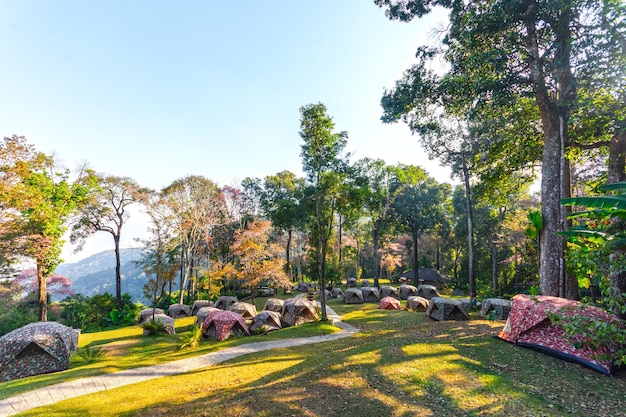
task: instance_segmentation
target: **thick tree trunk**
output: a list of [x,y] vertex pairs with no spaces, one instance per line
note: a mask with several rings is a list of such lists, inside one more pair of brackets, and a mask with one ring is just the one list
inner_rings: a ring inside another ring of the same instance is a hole
[[293,276],[291,269],[290,262],[290,249],[292,238],[293,231],[290,227],[287,232],[288,234],[287,242],[286,247],[286,258],[285,271],[290,280],[292,280]]
[[494,236],[493,235],[490,241],[490,246],[492,265],[492,277],[493,294],[496,298],[499,294],[498,279],[499,271],[498,266],[497,255],[498,251]]
[[418,241],[418,231],[413,228],[412,230],[413,246],[412,250],[413,260],[413,267],[414,275],[413,282],[416,286],[419,282],[419,264]]
[[474,267],[473,226],[473,220],[471,196],[471,191],[469,174],[469,170],[464,155],[462,155],[462,165],[465,188],[465,195],[467,215],[468,231],[468,275],[470,294],[470,299],[473,300],[476,296],[476,291]]
[[608,183],[626,182],[626,165],[625,161],[626,155],[626,132],[619,132],[612,137],[609,147],[608,173]]
[[374,285],[376,288],[380,288],[379,283],[379,266],[378,253],[379,235],[379,231],[378,222],[374,222],[373,235],[373,265],[372,263],[373,271],[372,269]]
[[37,269],[38,291],[38,321],[47,321],[47,288],[46,277],[44,276],[44,272],[39,262],[37,262]]

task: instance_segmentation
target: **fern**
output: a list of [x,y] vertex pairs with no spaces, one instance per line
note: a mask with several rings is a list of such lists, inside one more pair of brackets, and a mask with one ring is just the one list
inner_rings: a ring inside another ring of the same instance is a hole
[[202,335],[201,327],[197,326],[193,326],[190,332],[181,337],[181,342],[178,347],[180,349],[195,349],[199,346]]
[[103,357],[105,354],[105,350],[100,346],[94,346],[90,347],[85,347],[77,350],[77,355],[81,357],[81,358],[88,363],[92,363]]

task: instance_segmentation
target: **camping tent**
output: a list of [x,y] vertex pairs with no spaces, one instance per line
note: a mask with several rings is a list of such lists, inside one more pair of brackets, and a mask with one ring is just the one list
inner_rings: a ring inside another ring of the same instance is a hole
[[257,314],[256,307],[254,304],[243,302],[236,302],[231,306],[230,310],[239,314],[245,319],[252,319]]
[[485,319],[489,313],[493,311],[494,313],[494,319],[501,320],[507,320],[510,312],[511,306],[511,301],[503,299],[495,298],[490,298],[482,301],[481,308],[479,315]]
[[65,370],[69,369],[70,352],[75,336],[75,330],[55,322],[36,322],[16,329],[0,338],[0,382],[8,381],[29,376]]
[[357,288],[348,288],[345,293],[344,302],[348,304],[361,304],[364,302],[363,295],[361,289]]
[[153,316],[160,314],[164,314],[164,310],[159,308],[147,308],[149,309],[145,309],[140,312],[138,320],[138,324],[151,320]]
[[584,345],[585,340],[579,338],[578,342],[583,342],[580,347],[574,346],[560,325],[552,323],[547,316],[547,312],[555,312],[565,317],[582,316],[601,321],[623,324],[618,318],[596,307],[584,305],[576,301],[550,296],[540,296],[532,297],[528,295],[518,294],[512,298],[510,314],[504,328],[499,332],[498,337],[504,340],[570,361],[581,364],[604,374],[612,374],[615,370],[611,360],[601,360],[595,357],[599,354],[606,354],[609,358],[613,355],[611,351],[603,350],[594,350]]
[[394,310],[400,310],[400,301],[393,297],[388,296],[383,298],[380,301],[379,308],[381,309]]
[[380,297],[378,288],[372,287],[362,287],[361,290],[362,295],[364,303],[365,302],[376,302],[376,303],[380,301]]
[[407,300],[407,304],[406,309],[410,311],[422,312],[426,311],[429,305],[429,301],[425,298],[418,296],[410,296]]
[[203,335],[208,338],[215,338],[218,342],[228,338],[233,335],[241,334],[245,334],[249,335],[249,331],[246,322],[240,314],[231,311],[223,310],[211,312],[202,324],[201,329]]
[[269,298],[266,302],[263,310],[273,311],[276,312],[281,313],[284,302],[282,299],[273,298]]
[[173,304],[169,306],[167,315],[175,319],[178,318],[188,317],[192,315],[191,313],[191,309],[187,305],[183,304]]
[[415,286],[409,285],[401,285],[400,288],[399,294],[401,299],[404,300],[408,299],[409,296],[414,296],[418,295],[417,289]]
[[399,300],[400,298],[398,288],[391,286],[382,286],[380,289],[380,297],[383,298],[389,296],[390,296]]
[[263,310],[253,318],[251,325],[249,327],[250,332],[255,332],[260,329],[265,331],[269,331],[278,330],[282,328],[281,321],[281,315],[273,311]]
[[214,307],[214,303],[212,301],[208,300],[196,300],[193,304],[191,309],[192,315],[196,315],[199,310],[204,307]]
[[331,293],[333,298],[343,298],[344,296],[344,294],[341,288],[336,287],[332,289]]
[[417,292],[415,295],[421,296],[425,298],[430,299],[434,297],[440,297],[440,296],[435,286],[423,284],[417,287]]
[[224,310],[230,310],[230,309],[234,303],[238,302],[238,298],[233,296],[220,296],[216,299],[215,306],[215,307]]
[[355,278],[348,278],[347,281],[347,286],[350,288],[355,288],[357,285],[357,279]]
[[464,307],[463,303],[455,299],[439,297],[435,297],[430,300],[428,309],[426,311],[426,316],[439,321],[450,320],[469,320],[469,317]]
[[313,291],[314,289],[314,287],[308,282],[300,281],[294,288],[294,290],[298,292],[306,292]]
[[204,321],[212,311],[223,311],[215,307],[207,306],[208,307],[203,307],[198,311],[196,315],[196,319],[195,323],[199,326],[201,326]]
[[303,298],[291,298],[285,300],[282,311],[282,322],[284,326],[296,326],[308,322],[316,321],[319,319],[316,306],[313,302]]
[[[154,317],[154,321],[163,323],[165,330],[166,334],[175,334],[175,323],[174,318],[164,314],[156,314]],[[144,328],[143,335],[151,334],[149,330]],[[149,322],[153,318],[150,316],[145,322]]]

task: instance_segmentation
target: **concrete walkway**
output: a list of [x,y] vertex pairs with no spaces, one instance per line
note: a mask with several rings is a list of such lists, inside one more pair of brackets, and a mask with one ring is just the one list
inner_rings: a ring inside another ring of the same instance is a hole
[[74,380],[53,385],[0,400],[0,416],[10,416],[30,409],[47,405],[67,399],[162,377],[180,374],[208,367],[234,358],[243,355],[273,349],[286,348],[334,340],[351,336],[360,330],[350,325],[339,321],[340,317],[332,310],[328,309],[328,318],[335,325],[341,328],[341,332],[320,336],[262,342],[257,342],[229,348],[199,356],[147,367],[136,368],[114,373]]

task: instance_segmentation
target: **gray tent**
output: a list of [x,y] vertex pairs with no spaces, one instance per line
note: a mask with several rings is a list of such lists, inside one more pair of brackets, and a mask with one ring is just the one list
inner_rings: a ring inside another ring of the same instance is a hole
[[191,310],[188,305],[182,304],[174,304],[169,306],[167,315],[175,319],[178,318],[189,317],[193,314],[191,314]]
[[251,319],[257,315],[256,306],[250,303],[242,302],[236,302],[231,306],[230,311],[237,312],[235,313],[241,314],[244,319]]
[[351,288],[353,288],[357,286],[357,279],[355,278],[348,278],[347,281],[347,286]]
[[335,287],[337,288],[333,288],[331,292],[333,298],[343,298],[344,296],[344,295],[343,291],[339,288]]
[[426,314],[429,317],[439,321],[450,320],[469,320],[469,317],[463,305],[463,303],[455,299],[439,297],[433,297],[430,301]]
[[263,310],[253,318],[251,325],[249,327],[250,332],[256,332],[260,330],[265,331],[269,331],[278,330],[282,328],[281,321],[281,315],[273,311]]
[[420,312],[424,312],[428,309],[429,303],[428,299],[418,296],[410,296],[407,300],[407,304],[406,309],[410,311]]
[[362,304],[364,301],[361,289],[357,288],[348,288],[345,293],[344,300],[345,303],[350,304]]
[[372,287],[362,287],[361,290],[364,302],[374,302],[378,303],[380,300],[380,296],[378,288]]
[[266,302],[263,310],[273,311],[276,312],[281,313],[284,302],[282,299],[273,298],[269,298]]
[[138,324],[151,320],[153,316],[160,314],[164,314],[164,313],[163,309],[157,308],[147,308],[149,309],[145,309],[140,312],[138,320]]
[[[163,323],[165,327],[165,330],[167,334],[175,334],[175,323],[173,318],[167,315],[163,314],[158,314],[154,316],[154,320],[155,322],[159,321]],[[144,329],[143,334],[143,335],[147,335],[150,333],[149,331]],[[150,318],[149,318],[145,321],[149,321],[152,320],[151,316]]]
[[414,296],[418,295],[417,289],[415,286],[409,285],[401,285],[400,287],[399,296],[400,294],[400,299],[404,300],[408,299],[409,296]]
[[391,286],[382,286],[380,289],[380,297],[383,298],[389,296],[390,296],[399,300],[400,298],[398,288]]
[[433,268],[425,267],[419,267],[418,270],[418,282],[415,281],[415,277],[414,270],[412,269],[400,275],[401,278],[405,278],[408,283],[409,279],[414,285],[423,284],[432,285],[439,288],[451,282],[450,278],[442,274],[437,270]]
[[238,302],[238,298],[233,296],[221,296],[216,299],[215,306],[216,307],[222,310],[230,310],[230,309],[234,303]]
[[291,298],[284,301],[282,312],[282,323],[284,327],[292,326],[296,326],[307,322],[311,322],[319,320],[316,304],[315,303],[303,298]]
[[29,376],[66,370],[69,368],[70,352],[77,333],[71,328],[55,322],[38,322],[29,324],[0,337],[0,382],[8,381]]
[[422,284],[417,287],[417,291],[416,295],[429,299],[433,298],[434,297],[439,297],[440,295],[435,287],[431,285]]
[[194,302],[194,303],[191,310],[192,315],[196,315],[199,310],[204,307],[214,307],[214,303],[212,301],[208,300],[198,300]]
[[479,314],[481,317],[486,318],[488,314],[492,311],[494,311],[494,319],[499,320],[507,320],[511,309],[511,301],[503,299],[495,298],[491,298],[483,300]]

